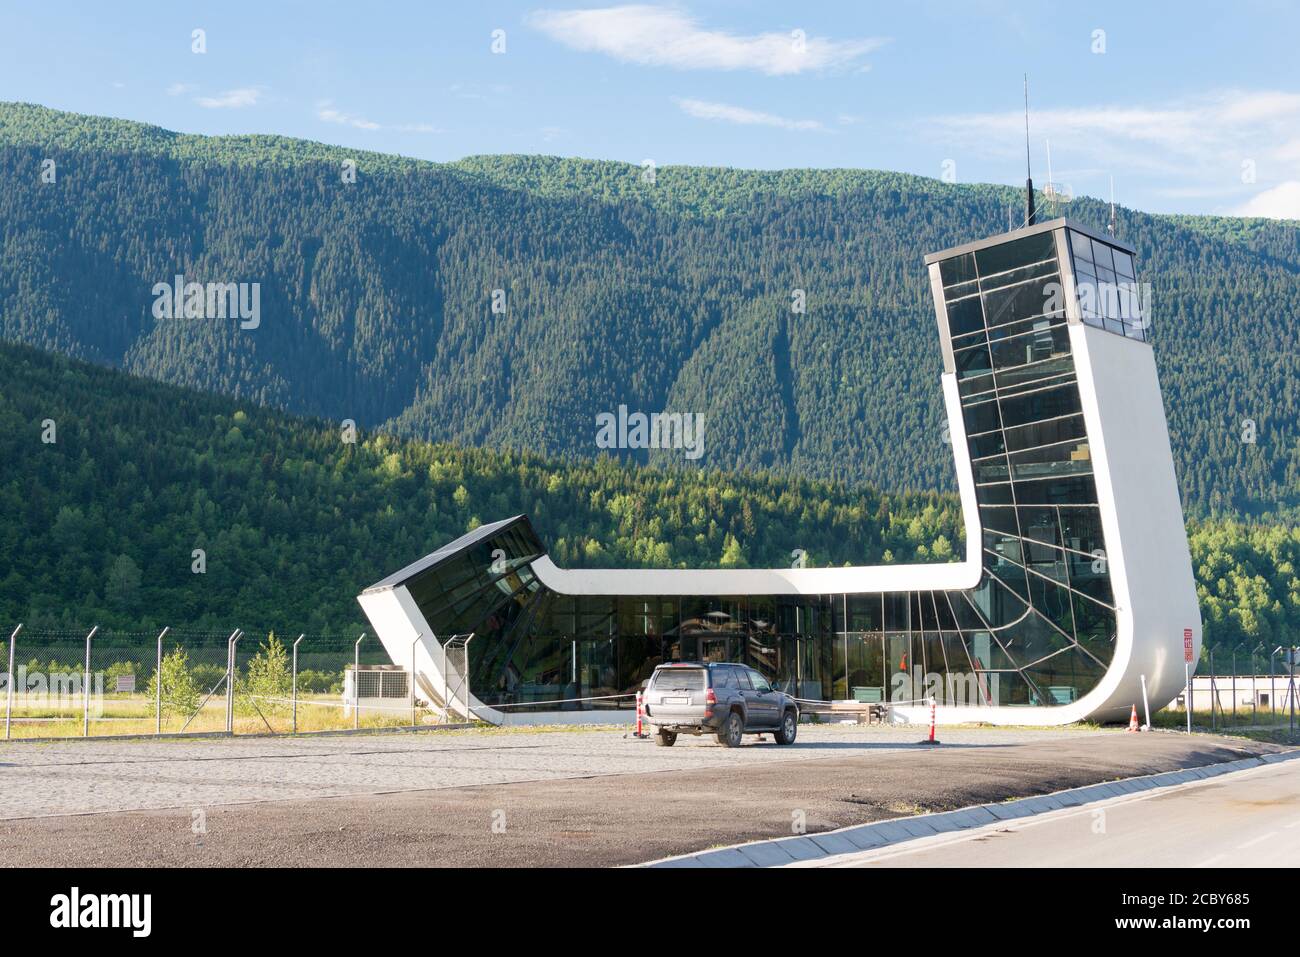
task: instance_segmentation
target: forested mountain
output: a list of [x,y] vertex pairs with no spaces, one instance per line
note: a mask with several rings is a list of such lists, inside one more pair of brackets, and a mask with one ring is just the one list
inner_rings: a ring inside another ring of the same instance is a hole
[[[100,626],[134,631],[168,624],[190,629],[352,635],[365,627],[354,597],[364,586],[478,524],[527,510],[560,565],[670,567],[790,564],[793,549],[804,548],[812,565],[886,561],[944,561],[961,552],[960,507],[954,495],[883,495],[871,489],[776,476],[657,469],[612,461],[567,462],[362,433],[351,445],[337,426],[156,382],[20,346],[0,344],[0,631],[22,620],[30,630]],[[1300,528],[1198,521],[1189,530],[1208,647],[1274,648],[1300,631]],[[203,550],[204,572],[195,574],[195,548]]]
[[[950,449],[940,440],[939,351],[922,261],[923,253],[1003,229],[1019,197],[1009,189],[858,170],[750,171],[634,165],[537,157],[480,157],[438,165],[276,137],[182,136],[143,125],[8,103],[0,114],[0,337],[298,413],[464,445],[587,458],[597,452],[595,415],[613,410],[703,412],[706,422],[703,468],[764,470],[899,489],[951,489]],[[1141,277],[1153,284],[1154,337],[1182,487],[1190,514],[1259,516],[1300,507],[1300,451],[1296,423],[1300,343],[1300,227],[1292,223],[1158,216],[1120,209],[1118,235],[1138,247]],[[188,281],[260,283],[260,325],[246,330],[235,320],[154,319],[152,287],[179,274]],[[1104,224],[1104,205],[1080,198],[1063,210],[1084,223]],[[806,292],[806,313],[790,310],[795,289]],[[660,453],[659,464],[688,464],[679,453]],[[356,161],[356,182],[346,183],[342,163]]]

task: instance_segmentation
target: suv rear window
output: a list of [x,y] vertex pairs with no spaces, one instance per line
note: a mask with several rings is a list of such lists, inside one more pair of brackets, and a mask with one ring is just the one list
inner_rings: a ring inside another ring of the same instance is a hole
[[736,677],[736,669],[726,666],[716,666],[712,669],[713,681],[713,686],[717,689],[735,689],[738,687]]
[[705,670],[698,668],[666,668],[656,672],[653,685],[656,690],[700,691],[706,689],[706,679]]

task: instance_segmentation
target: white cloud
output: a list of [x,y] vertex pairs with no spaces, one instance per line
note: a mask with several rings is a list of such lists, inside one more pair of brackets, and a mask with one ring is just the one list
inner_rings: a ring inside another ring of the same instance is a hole
[[183,95],[197,91],[198,87],[192,84],[176,82],[167,87],[165,92],[169,96],[178,96]]
[[887,42],[881,38],[838,40],[805,36],[801,30],[744,35],[703,28],[698,20],[681,10],[645,5],[629,5],[586,10],[539,10],[530,15],[527,22],[557,41],[575,50],[603,53],[624,62],[681,69],[751,70],[770,75],[786,75],[850,65]]
[[323,121],[371,131],[386,129],[398,132],[413,133],[439,133],[444,131],[431,124],[419,122],[386,126],[361,116],[336,109],[328,99],[317,103],[317,118]]
[[351,126],[362,129],[371,130],[377,130],[381,128],[379,124],[359,116],[343,112],[333,107],[330,101],[323,101],[317,105],[317,117],[322,121]]
[[[1274,184],[1295,173],[1300,150],[1300,94],[1281,91],[1221,90],[1195,97],[1151,105],[1127,104],[1032,110],[1031,117],[1035,171],[1043,176],[1043,140],[1049,140],[1055,159],[1155,178],[1154,194],[1170,196],[1237,197],[1254,187],[1247,174]],[[1019,162],[1023,167],[1024,115],[1015,109],[1004,112],[939,116],[926,121],[926,130],[949,145],[983,156]],[[1284,189],[1269,203],[1285,202]]]
[[261,91],[256,88],[249,87],[229,90],[212,97],[196,97],[195,102],[202,107],[215,109],[230,108],[241,108],[256,105],[261,95]]
[[1260,192],[1235,210],[1235,214],[1241,216],[1300,220],[1300,180],[1291,180]]
[[826,128],[820,121],[805,119],[792,119],[729,104],[686,98],[676,100],[681,110],[691,116],[701,119],[725,122],[742,125],[760,125],[776,127],[789,130],[825,132]]

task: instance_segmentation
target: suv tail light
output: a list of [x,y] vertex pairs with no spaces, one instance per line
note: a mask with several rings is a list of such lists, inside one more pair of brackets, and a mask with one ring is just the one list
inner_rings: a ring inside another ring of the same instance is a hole
[[706,689],[705,702],[708,705],[716,705],[717,701],[715,692],[713,688]]

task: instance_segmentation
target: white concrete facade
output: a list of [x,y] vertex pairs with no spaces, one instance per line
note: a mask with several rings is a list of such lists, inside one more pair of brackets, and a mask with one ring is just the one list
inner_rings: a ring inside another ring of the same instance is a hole
[[[1069,291],[1065,312],[1096,491],[1115,615],[1114,652],[1101,680],[1075,700],[1059,705],[939,707],[939,723],[1062,724],[1083,720],[1124,720],[1134,704],[1141,708],[1144,678],[1153,708],[1177,695],[1185,685],[1185,654],[1198,661],[1202,637],[1198,603],[1159,380],[1151,344],[1084,323],[1073,292],[1075,280],[1065,241],[1066,222],[1059,219],[970,247],[1051,231],[1057,237],[1062,278]],[[916,591],[955,592],[976,588],[984,571],[983,537],[958,378],[950,368],[940,377],[966,531],[966,556],[960,563],[816,568],[659,570],[560,569],[545,554],[531,561],[532,572],[545,588],[564,596],[853,595]],[[360,596],[360,602],[394,663],[415,662],[419,690],[438,702],[460,676],[443,674],[434,633],[397,573]],[[461,711],[491,722],[608,721],[610,713],[561,711],[512,717],[471,697]],[[929,720],[928,706],[895,705],[895,718],[922,723]],[[942,285],[935,264],[929,266],[943,336],[947,336]],[[949,364],[952,349],[944,338]]]

